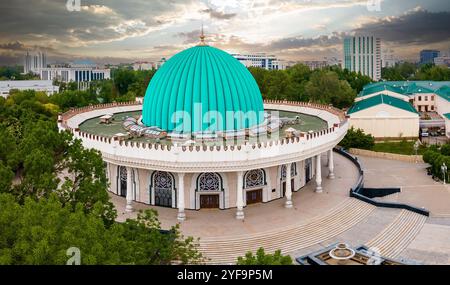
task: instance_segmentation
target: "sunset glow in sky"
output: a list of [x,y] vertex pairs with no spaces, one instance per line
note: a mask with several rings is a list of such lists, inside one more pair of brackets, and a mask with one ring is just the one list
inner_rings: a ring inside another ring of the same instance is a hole
[[35,49],[46,50],[50,61],[65,61],[77,58],[89,58],[99,62],[129,62],[135,60],[157,60],[162,57],[169,57],[179,51],[197,43],[201,26],[203,21],[209,44],[229,51],[242,52],[265,52],[274,54],[286,60],[319,60],[325,57],[342,57],[342,37],[347,34],[358,33],[372,34],[382,38],[384,48],[392,49],[400,58],[416,60],[420,49],[431,48],[448,51],[450,46],[450,0],[383,0],[377,5],[369,5],[376,0],[280,0],[126,0],[80,0],[80,9],[67,9],[65,0],[2,0],[0,4],[2,15],[0,19],[0,64],[21,63],[25,51]]

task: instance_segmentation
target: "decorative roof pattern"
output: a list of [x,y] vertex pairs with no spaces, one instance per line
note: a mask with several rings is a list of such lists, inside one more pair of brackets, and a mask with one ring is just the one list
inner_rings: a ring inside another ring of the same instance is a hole
[[430,93],[435,93],[439,95],[437,91],[443,88],[450,87],[450,81],[383,81],[369,84],[364,87],[362,91],[358,95],[358,97],[363,97],[369,95],[387,90],[401,95],[410,96],[415,94]]
[[351,114],[373,107],[382,104],[386,104],[396,108],[402,109],[406,111],[418,114],[418,113],[415,109],[410,103],[392,96],[387,95],[383,94],[377,95],[354,103],[350,109],[348,110],[347,114]]
[[[244,65],[227,53],[216,48],[204,45],[199,45],[180,52],[167,61],[157,72],[152,79],[145,94],[143,110],[143,123],[148,126],[157,126],[170,132],[181,133],[213,132],[239,130],[252,127],[261,124],[264,119],[264,112],[262,96],[256,82],[251,74]],[[244,116],[252,112],[251,116]]]
[[450,86],[443,86],[437,90],[436,91],[435,93],[442,98],[448,101],[450,101]]

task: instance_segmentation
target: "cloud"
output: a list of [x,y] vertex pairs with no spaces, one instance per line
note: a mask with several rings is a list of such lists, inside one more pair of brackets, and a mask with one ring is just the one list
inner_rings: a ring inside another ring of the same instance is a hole
[[368,34],[380,37],[385,42],[390,42],[404,45],[409,44],[431,44],[450,40],[450,12],[430,12],[419,7],[418,7],[399,16],[395,16],[385,17],[362,25],[353,31],[358,34]]
[[126,1],[112,0],[81,0],[81,11],[67,11],[65,0],[41,0],[37,3],[26,0],[1,0],[0,7],[2,14],[0,21],[0,38],[4,41],[12,41],[19,40],[25,42],[39,42],[43,45],[50,41],[63,47],[76,47],[121,40],[131,37],[142,36],[176,22],[183,18],[194,0],[160,1],[130,0]]
[[18,51],[22,51],[26,50],[26,48],[24,44],[18,41],[14,41],[16,42],[0,43],[0,50],[5,50]]
[[210,18],[224,20],[229,20],[237,16],[237,13],[226,13],[221,11],[217,11],[210,8],[200,11],[203,13],[209,14]]
[[[134,58],[170,56],[179,51],[199,42],[201,19],[208,19],[206,33],[208,43],[222,49],[244,53],[265,52],[290,59],[321,59],[328,52],[333,56],[342,53],[342,38],[349,33],[373,34],[382,38],[382,44],[412,55],[420,48],[448,48],[450,40],[450,13],[446,5],[448,0],[433,0],[435,4],[425,6],[441,12],[431,12],[419,7],[399,15],[382,17],[394,13],[386,10],[395,0],[383,0],[383,11],[379,13],[365,13],[366,0],[233,0],[81,0],[81,12],[69,12],[66,8],[66,0],[1,0],[0,7],[2,14],[0,21],[0,65],[11,61],[6,58],[20,58],[26,50],[40,49],[47,51],[50,59],[103,55]],[[416,4],[405,1],[397,6],[405,11]],[[348,18],[350,25],[344,24]]]
[[268,46],[269,49],[276,51],[290,49],[295,49],[315,46],[326,47],[334,46],[342,43],[343,33],[334,33],[330,35],[321,35],[317,37],[309,38],[305,38],[301,36],[285,38],[271,42]]

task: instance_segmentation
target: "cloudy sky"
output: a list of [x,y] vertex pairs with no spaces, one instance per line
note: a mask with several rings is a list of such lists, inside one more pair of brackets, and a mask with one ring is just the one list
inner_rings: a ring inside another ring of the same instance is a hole
[[202,23],[204,23],[207,40],[211,45],[233,52],[265,52],[275,54],[285,60],[319,60],[325,57],[342,57],[342,37],[348,34],[358,33],[371,34],[382,38],[383,49],[391,50],[401,59],[416,60],[420,49],[429,48],[450,51],[450,0],[444,0],[68,0],[0,0],[0,65],[21,63],[23,55],[27,50],[46,50],[50,62],[87,58],[102,63],[131,62],[135,60],[157,60],[163,57],[168,57],[181,50],[196,44]]

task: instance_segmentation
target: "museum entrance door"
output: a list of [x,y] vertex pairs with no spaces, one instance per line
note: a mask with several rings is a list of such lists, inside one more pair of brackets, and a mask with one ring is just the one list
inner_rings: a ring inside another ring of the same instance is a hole
[[311,179],[311,171],[312,163],[311,159],[307,159],[305,165],[305,182],[308,183]]
[[262,201],[262,189],[258,189],[258,190],[247,191],[246,194],[246,199],[247,205],[258,203],[261,203]]
[[121,180],[120,183],[120,196],[125,197],[126,197],[127,187],[127,181],[125,180],[126,181]]
[[200,208],[210,208],[208,209],[215,208],[219,208],[219,194],[214,194],[216,195],[200,195]]
[[155,188],[155,205],[157,206],[168,207],[172,207],[172,189],[162,188]]

